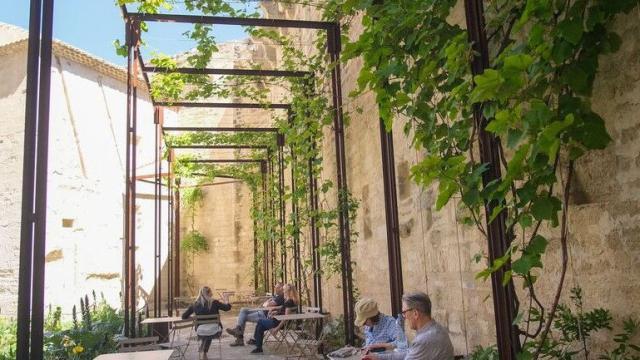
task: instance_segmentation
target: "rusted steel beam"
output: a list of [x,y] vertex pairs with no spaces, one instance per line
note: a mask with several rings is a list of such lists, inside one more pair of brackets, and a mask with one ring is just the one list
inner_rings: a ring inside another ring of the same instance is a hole
[[16,342],[16,356],[20,359],[28,359],[30,351],[31,327],[31,314],[33,265],[32,258],[35,215],[34,202],[35,198],[36,158],[38,113],[37,114],[39,91],[38,86],[39,80],[42,10],[42,2],[38,0],[31,0],[30,11],[27,65],[27,80],[25,118],[23,168],[22,198],[20,244],[20,258],[19,275]]
[[338,203],[339,216],[338,217],[342,259],[342,281],[345,334],[345,340],[347,344],[355,345],[354,312],[354,301],[351,257],[350,247],[351,243],[348,207],[344,203],[349,195],[347,178],[344,133],[344,126],[342,102],[341,70],[340,63],[340,26],[336,24],[327,30],[328,39],[327,43],[331,63],[334,65],[331,71],[332,75],[332,96],[334,116],[334,135],[336,154]]
[[169,149],[167,156],[168,169],[167,184],[168,189],[167,192],[168,199],[167,204],[167,245],[167,282],[168,286],[167,291],[167,313],[169,317],[173,314],[173,296],[174,292],[173,261],[173,232],[172,228],[173,224],[173,203],[172,174],[172,160],[174,156],[173,150]]
[[270,104],[248,103],[221,103],[199,102],[156,102],[156,106],[175,107],[202,108],[220,108],[243,109],[282,109],[287,110],[291,108],[291,104]]
[[310,29],[316,29],[325,30],[330,28],[334,23],[328,22],[279,19],[251,18],[230,17],[191,15],[169,14],[155,14],[133,13],[129,13],[125,16],[139,21],[162,22],[204,24],[229,25],[289,28]]
[[264,160],[256,159],[198,159],[196,160],[183,160],[183,162],[190,163],[260,163]]
[[21,229],[20,242],[20,261],[17,315],[18,319],[16,353],[17,358],[43,359],[44,298],[45,272],[46,226],[48,151],[49,126],[53,15],[54,0],[32,0],[30,8],[30,19],[27,68],[27,87],[25,119]]
[[173,217],[174,221],[173,223],[174,239],[173,243],[174,257],[174,268],[172,269],[174,273],[174,287],[173,298],[180,297],[181,291],[181,270],[180,245],[181,241],[180,230],[180,180],[178,177],[175,182],[176,185],[174,193],[174,204],[173,208],[174,210]]
[[278,132],[277,128],[262,127],[250,128],[224,127],[163,127],[163,131],[188,131],[219,132]]
[[305,77],[312,76],[312,73],[304,71],[274,70],[254,69],[231,69],[209,68],[199,68],[185,67],[173,68],[150,66],[144,66],[142,70],[148,73],[176,73],[194,75],[218,75],[241,76],[270,77]]
[[267,149],[270,147],[267,145],[175,145],[171,146],[167,146],[171,149]]
[[393,135],[391,131],[386,131],[384,123],[381,118],[379,122],[381,145],[384,193],[388,256],[390,291],[392,312],[393,316],[398,316],[402,308],[403,281],[401,249],[400,243],[398,211],[396,187],[395,164],[393,142]]
[[[512,279],[504,287],[502,283],[505,272],[511,267],[507,264],[491,274],[493,299],[496,324],[497,345],[499,354],[501,360],[514,360],[521,349],[518,328],[514,323],[517,313],[517,300]],[[482,74],[489,65],[489,55],[484,16],[483,4],[481,0],[464,0],[468,38],[474,51],[471,66],[473,75]],[[474,104],[473,111],[474,120],[479,131],[478,133],[480,146],[480,161],[488,165],[488,169],[482,175],[484,187],[501,178],[499,147],[499,139],[485,129],[488,122],[482,111],[482,104]],[[505,254],[510,244],[510,240],[506,231],[506,210],[501,211],[493,221],[489,221],[490,214],[500,204],[496,201],[485,202],[485,211],[489,244],[489,258],[492,263],[498,258]]]

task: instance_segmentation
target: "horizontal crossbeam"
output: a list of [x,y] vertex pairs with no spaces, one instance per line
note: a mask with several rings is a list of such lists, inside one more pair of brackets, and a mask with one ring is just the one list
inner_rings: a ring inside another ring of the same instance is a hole
[[231,69],[209,68],[178,67],[176,68],[149,66],[145,65],[142,70],[145,72],[158,73],[177,73],[195,75],[221,75],[244,76],[275,77],[303,77],[312,76],[312,72],[299,71],[277,70],[249,69]]
[[275,133],[279,130],[276,128],[249,128],[227,127],[162,127],[163,131],[188,131],[219,132],[273,132]]
[[245,109],[290,109],[292,105],[288,104],[270,104],[248,103],[219,103],[197,102],[156,102],[156,106],[175,107],[183,107],[206,108],[222,108]]
[[268,149],[268,145],[173,145],[168,147],[174,149]]
[[168,14],[155,14],[129,13],[125,15],[132,19],[141,21],[158,22],[191,23],[218,25],[232,25],[247,26],[270,27],[310,29],[328,30],[337,25],[333,22],[312,21],[279,19],[249,18],[210,16],[194,15]]

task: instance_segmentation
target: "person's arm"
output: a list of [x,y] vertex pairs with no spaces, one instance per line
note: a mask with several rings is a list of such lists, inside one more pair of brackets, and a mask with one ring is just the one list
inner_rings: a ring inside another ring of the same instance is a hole
[[[284,321],[280,321],[278,325],[275,328],[271,329],[272,333],[274,333],[281,329],[283,326],[285,322]],[[290,312],[290,308],[285,308],[285,312],[284,315],[288,315]]]
[[183,319],[188,319],[193,313],[194,312],[193,305],[190,305],[184,312],[181,317]]
[[229,311],[231,308],[231,304],[227,303],[223,303],[219,301],[216,300],[215,303],[219,310],[225,311]]

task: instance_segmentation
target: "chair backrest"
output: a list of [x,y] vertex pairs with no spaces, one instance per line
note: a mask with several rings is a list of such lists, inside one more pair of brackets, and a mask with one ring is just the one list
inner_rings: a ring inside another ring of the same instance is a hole
[[303,313],[320,313],[320,308],[318,307],[303,307],[302,309]]
[[288,309],[288,314],[298,314],[298,307],[296,306],[292,307],[286,307],[285,309],[285,313],[287,313],[286,309],[287,311]]
[[194,325],[198,326],[199,325],[214,323],[220,323],[220,316],[219,314],[215,314],[213,315],[195,315]]
[[193,327],[194,319],[190,318],[188,319],[180,320],[173,322],[172,328],[174,331],[189,328]]
[[159,337],[155,336],[153,337],[134,338],[130,338],[122,339],[118,340],[118,352],[122,353],[127,352],[135,352],[140,351],[157,350],[161,348],[158,344]]

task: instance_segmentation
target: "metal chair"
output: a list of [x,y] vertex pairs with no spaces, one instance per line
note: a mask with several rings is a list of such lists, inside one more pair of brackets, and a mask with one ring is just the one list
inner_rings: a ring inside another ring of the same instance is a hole
[[118,352],[121,353],[134,352],[156,350],[162,349],[158,343],[159,337],[155,336],[153,337],[131,338],[124,338],[118,340]]
[[201,325],[210,324],[215,323],[219,325],[221,330],[218,336],[213,338],[213,340],[218,340],[218,345],[219,359],[222,359],[222,345],[221,341],[222,333],[222,326],[219,313],[214,315],[195,315],[193,325],[194,332],[197,334],[197,327]]
[[[193,319],[186,319],[173,322],[171,327],[170,334],[170,341],[168,342],[159,344],[161,348],[169,349],[173,349],[177,350],[178,359],[185,359],[185,355],[190,344],[192,336],[193,330]],[[186,339],[186,341],[181,339],[179,335],[185,329],[189,329],[189,333]],[[172,357],[177,354],[174,353]]]

